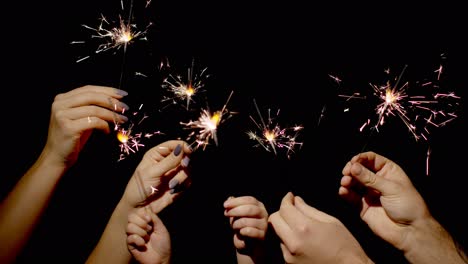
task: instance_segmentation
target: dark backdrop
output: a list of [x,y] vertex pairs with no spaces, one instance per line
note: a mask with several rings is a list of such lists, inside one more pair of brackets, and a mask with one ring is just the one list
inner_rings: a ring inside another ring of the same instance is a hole
[[[46,138],[51,105],[55,95],[88,84],[120,87],[130,93],[126,101],[134,110],[142,103],[151,120],[142,128],[160,130],[166,133],[147,141],[145,149],[117,163],[118,149],[115,137],[94,133],[78,162],[61,181],[45,214],[17,263],[50,262],[83,263],[95,245],[144,150],[163,141],[184,136],[177,122],[188,117],[175,109],[160,112],[160,84],[165,72],[157,69],[161,62],[168,58],[173,68],[182,71],[195,59],[197,67],[206,67],[211,75],[206,82],[205,98],[211,108],[220,108],[230,92],[235,91],[227,108],[237,113],[219,127],[219,145],[196,151],[191,161],[193,184],[180,200],[165,210],[162,216],[172,235],[174,261],[178,263],[199,262],[234,263],[234,252],[229,225],[223,214],[222,204],[229,195],[252,195],[263,201],[271,214],[277,210],[282,197],[289,191],[301,196],[311,205],[339,218],[357,238],[372,259],[378,263],[404,263],[402,255],[374,236],[360,220],[358,214],[337,196],[342,167],[354,155],[363,150],[373,150],[394,160],[404,168],[426,200],[436,218],[462,243],[466,244],[465,190],[466,126],[464,99],[466,92],[465,44],[462,37],[466,29],[462,22],[462,7],[438,4],[413,5],[393,3],[371,4],[327,2],[305,4],[267,1],[153,1],[146,10],[144,1],[134,1],[135,22],[143,26],[151,22],[146,41],[139,41],[128,47],[122,68],[123,49],[92,55],[96,42],[89,41],[84,45],[71,45],[71,41],[87,39],[91,33],[80,25],[97,25],[101,13],[113,20],[119,14],[120,1],[83,1],[42,2],[6,4],[2,21],[4,33],[2,42],[3,146],[1,193],[3,198],[39,155]],[[371,103],[353,103],[350,112],[344,112],[343,99],[337,96],[343,87],[352,91],[370,89],[369,83],[380,83],[384,69],[390,68],[395,76],[408,64],[405,77],[413,81],[433,77],[441,62],[445,66],[441,86],[461,96],[459,117],[448,125],[433,130],[429,141],[416,142],[398,117],[391,117],[378,133],[359,132],[358,127],[369,117],[374,118]],[[304,128],[298,140],[305,144],[289,160],[282,151],[276,156],[252,145],[245,132],[252,125],[249,115],[255,116],[254,98],[265,115],[267,108],[280,109],[280,121],[286,125],[302,124]],[[277,239],[270,235],[269,262],[281,263],[281,253]],[[430,174],[426,175],[426,151],[431,147]],[[91,59],[76,64],[77,57],[92,53]],[[328,74],[340,77],[343,81],[340,89]],[[145,79],[134,72],[145,73]]]

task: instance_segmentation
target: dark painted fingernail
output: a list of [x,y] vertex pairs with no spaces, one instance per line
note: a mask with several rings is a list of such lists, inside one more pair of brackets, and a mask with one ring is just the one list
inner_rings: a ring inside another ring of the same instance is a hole
[[174,189],[179,183],[178,179],[173,179],[175,178],[171,179],[169,183],[169,187],[170,189]]
[[184,167],[188,167],[190,160],[191,159],[187,156],[183,158],[181,162],[181,165]]
[[118,102],[120,108],[122,108],[124,110],[129,110],[130,107],[126,104],[122,102]]
[[182,147],[179,143],[174,150],[174,155],[177,156],[181,153]]
[[115,89],[116,94],[121,95],[119,96],[124,96],[128,95],[128,92],[125,91],[120,89]]
[[128,118],[127,117],[123,115],[119,115],[119,121],[122,123],[124,123],[128,121]]

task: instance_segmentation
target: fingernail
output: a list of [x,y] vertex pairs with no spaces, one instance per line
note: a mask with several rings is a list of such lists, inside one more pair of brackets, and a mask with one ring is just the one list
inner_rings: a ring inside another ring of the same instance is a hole
[[116,94],[121,95],[119,96],[124,96],[128,95],[128,92],[125,91],[120,89],[115,89]]
[[177,156],[181,153],[182,147],[179,143],[174,150],[174,155]]
[[181,165],[184,167],[188,167],[190,160],[191,159],[187,156],[183,158],[181,162]]
[[127,117],[123,115],[119,115],[119,121],[122,123],[124,123],[128,121],[128,118]]
[[120,108],[124,109],[125,110],[129,110],[129,106],[126,104],[122,102],[118,102]]
[[179,183],[178,179],[172,178],[174,179],[171,179],[169,183],[169,187],[170,189],[174,189]]

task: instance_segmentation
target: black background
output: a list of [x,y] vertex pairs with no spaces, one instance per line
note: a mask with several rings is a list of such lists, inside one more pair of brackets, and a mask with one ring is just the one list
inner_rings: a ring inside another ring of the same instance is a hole
[[[97,25],[101,13],[114,20],[120,12],[120,1],[78,1],[18,3],[4,6],[2,47],[3,149],[2,167],[7,171],[1,178],[1,193],[3,198],[37,158],[46,140],[51,105],[55,95],[88,84],[120,87],[130,93],[125,102],[135,109],[142,103],[150,117],[146,129],[158,129],[165,133],[146,142],[146,148],[183,135],[177,127],[180,120],[187,117],[174,110],[160,113],[160,83],[165,73],[158,70],[159,63],[167,57],[174,68],[184,69],[195,59],[196,65],[207,67],[211,77],[207,80],[205,97],[210,107],[217,108],[222,106],[230,92],[235,91],[227,108],[237,113],[223,123],[218,132],[220,145],[194,152],[191,162],[193,184],[183,197],[161,214],[172,235],[174,263],[199,262],[234,263],[235,257],[229,225],[223,214],[222,204],[228,196],[252,195],[263,201],[271,214],[277,210],[282,197],[289,191],[302,196],[309,204],[338,218],[351,230],[371,258],[378,263],[405,263],[404,258],[394,249],[374,236],[360,220],[358,213],[337,196],[342,168],[351,157],[363,149],[375,151],[399,163],[405,170],[426,200],[433,214],[462,244],[466,244],[465,190],[466,122],[464,103],[466,92],[466,69],[463,37],[466,33],[461,6],[445,4],[406,4],[396,3],[366,4],[330,2],[306,3],[259,1],[153,1],[146,10],[144,1],[134,1],[134,20],[142,25],[152,22],[147,34],[148,41],[139,41],[128,47],[122,72],[123,49],[97,54],[80,63],[74,62],[78,57],[93,53],[94,45],[70,45],[72,41],[86,39],[91,34],[80,25]],[[20,258],[19,263],[59,261],[69,263],[83,263],[94,247],[144,150],[118,163],[118,144],[115,138],[95,132],[82,153],[78,162],[61,181],[45,214]],[[397,117],[391,119],[376,134],[359,133],[358,128],[371,112],[364,112],[369,105],[353,106],[351,113],[344,113],[337,86],[328,75],[340,76],[345,86],[351,89],[369,89],[369,82],[379,83],[384,69],[390,68],[395,75],[407,64],[407,78],[415,80],[431,77],[442,62],[444,66],[442,86],[461,96],[459,118],[445,126],[433,130],[429,141],[416,141]],[[289,125],[301,124],[305,126],[299,138],[305,145],[288,160],[282,151],[276,156],[252,145],[245,132],[252,124],[248,115],[256,115],[253,98],[261,109],[281,109],[280,120]],[[269,262],[282,263],[279,243],[272,234],[269,238]],[[427,147],[432,149],[430,175],[425,176]],[[325,105],[327,110],[318,127],[318,120]],[[145,73],[149,78],[135,77],[134,72]]]

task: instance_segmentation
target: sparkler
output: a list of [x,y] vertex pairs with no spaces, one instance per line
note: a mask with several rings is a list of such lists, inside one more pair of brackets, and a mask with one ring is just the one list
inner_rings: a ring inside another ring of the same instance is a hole
[[[124,160],[128,156],[135,153],[145,146],[141,140],[150,138],[155,135],[164,134],[160,131],[148,132],[144,133],[140,131],[137,131],[137,129],[142,122],[150,116],[144,114],[140,114],[142,109],[143,105],[141,104],[138,110],[132,113],[129,121],[125,127],[116,119],[116,115],[114,115],[114,131],[116,131],[116,137],[119,142],[120,153],[118,161]],[[121,112],[124,114],[125,110]],[[138,120],[135,122],[131,120]],[[116,105],[113,106],[116,108]]]
[[[118,21],[110,20],[101,14],[99,25],[94,27],[83,24],[82,26],[86,29],[92,32],[90,38],[99,41],[99,44],[94,52],[96,54],[112,50],[116,51],[122,49],[123,49],[123,55],[122,59],[119,84],[118,88],[121,88],[123,77],[126,54],[128,45],[138,40],[147,40],[146,35],[148,28],[153,24],[149,23],[144,30],[139,30],[136,24],[132,22],[133,12],[133,0],[130,3],[130,8],[127,21],[123,20],[121,15],[118,16]],[[79,58],[76,62],[79,63],[91,57],[90,55]],[[72,41],[71,44],[85,44],[87,41]],[[123,0],[121,2],[121,8],[124,12]]]
[[[81,26],[93,32],[90,37],[92,39],[98,40],[102,43],[99,44],[94,52],[96,54],[112,50],[116,51],[122,48],[124,53],[126,53],[127,46],[137,40],[146,40],[146,34],[148,29],[151,25],[151,23],[146,26],[145,30],[138,30],[137,25],[130,22],[131,21],[126,22],[119,16],[118,22],[111,21],[102,14],[101,15],[99,25],[96,27],[92,27],[84,24]],[[76,62],[79,63],[91,57],[90,55],[79,58]],[[80,41],[72,41],[71,44],[84,44],[88,42],[82,40]]]
[[[210,110],[202,109],[200,115],[198,119],[194,121],[190,121],[186,123],[180,122],[180,124],[185,126],[186,129],[192,129],[193,131],[187,136],[187,141],[190,141],[194,136],[195,140],[191,145],[196,144],[194,150],[200,148],[198,147],[203,146],[204,151],[207,145],[208,145],[210,140],[214,141],[216,146],[218,146],[217,132],[219,125],[223,123],[225,120],[231,116],[231,112],[227,108],[227,104],[228,104],[233,93],[233,90],[229,96],[226,102],[223,106],[221,110],[212,113]],[[228,116],[225,118],[226,114]]]
[[190,103],[195,95],[203,91],[203,88],[205,84],[205,80],[210,76],[206,72],[207,68],[203,68],[200,72],[195,72],[194,60],[191,66],[187,70],[187,75],[175,75],[171,74],[163,81],[162,88],[166,89],[170,92],[171,96],[163,96],[161,102],[172,101],[173,104],[177,104],[179,102],[184,102],[186,105],[186,110],[188,110]]
[[264,120],[256,102],[254,98],[254,104],[256,109],[259,116],[260,122],[256,121],[251,115],[250,118],[256,126],[258,130],[257,132],[253,131],[248,131],[247,134],[249,138],[256,141],[258,143],[254,146],[260,146],[269,152],[273,151],[276,156],[277,154],[277,149],[286,149],[286,154],[289,160],[296,147],[301,147],[303,143],[296,140],[299,133],[303,128],[302,124],[291,127],[282,128],[275,120],[276,117],[278,117],[280,110],[278,109],[275,117],[271,117],[271,111],[272,110],[268,109],[268,113],[267,124]]
[[[415,141],[423,140],[428,142],[430,133],[432,127],[436,128],[441,127],[454,120],[457,116],[456,110],[459,105],[458,99],[461,99],[454,92],[442,93],[439,83],[443,69],[442,64],[433,72],[437,74],[435,80],[419,81],[413,84],[408,81],[405,82],[401,81],[408,65],[405,65],[399,76],[391,80],[386,81],[383,85],[370,84],[373,91],[374,99],[377,99],[377,104],[375,108],[375,113],[378,117],[373,125],[370,117],[363,123],[359,129],[361,132],[368,126],[371,130],[371,134],[379,129],[387,120],[387,118],[397,116],[402,122],[411,134]],[[351,95],[338,95],[348,100],[357,98],[362,99],[368,98],[356,92]],[[431,151],[428,149],[427,154],[426,163],[428,163]],[[413,90],[421,91],[421,94],[412,94]],[[429,166],[430,165],[426,164],[426,174],[428,174]],[[390,69],[386,69],[385,73],[390,75]]]

